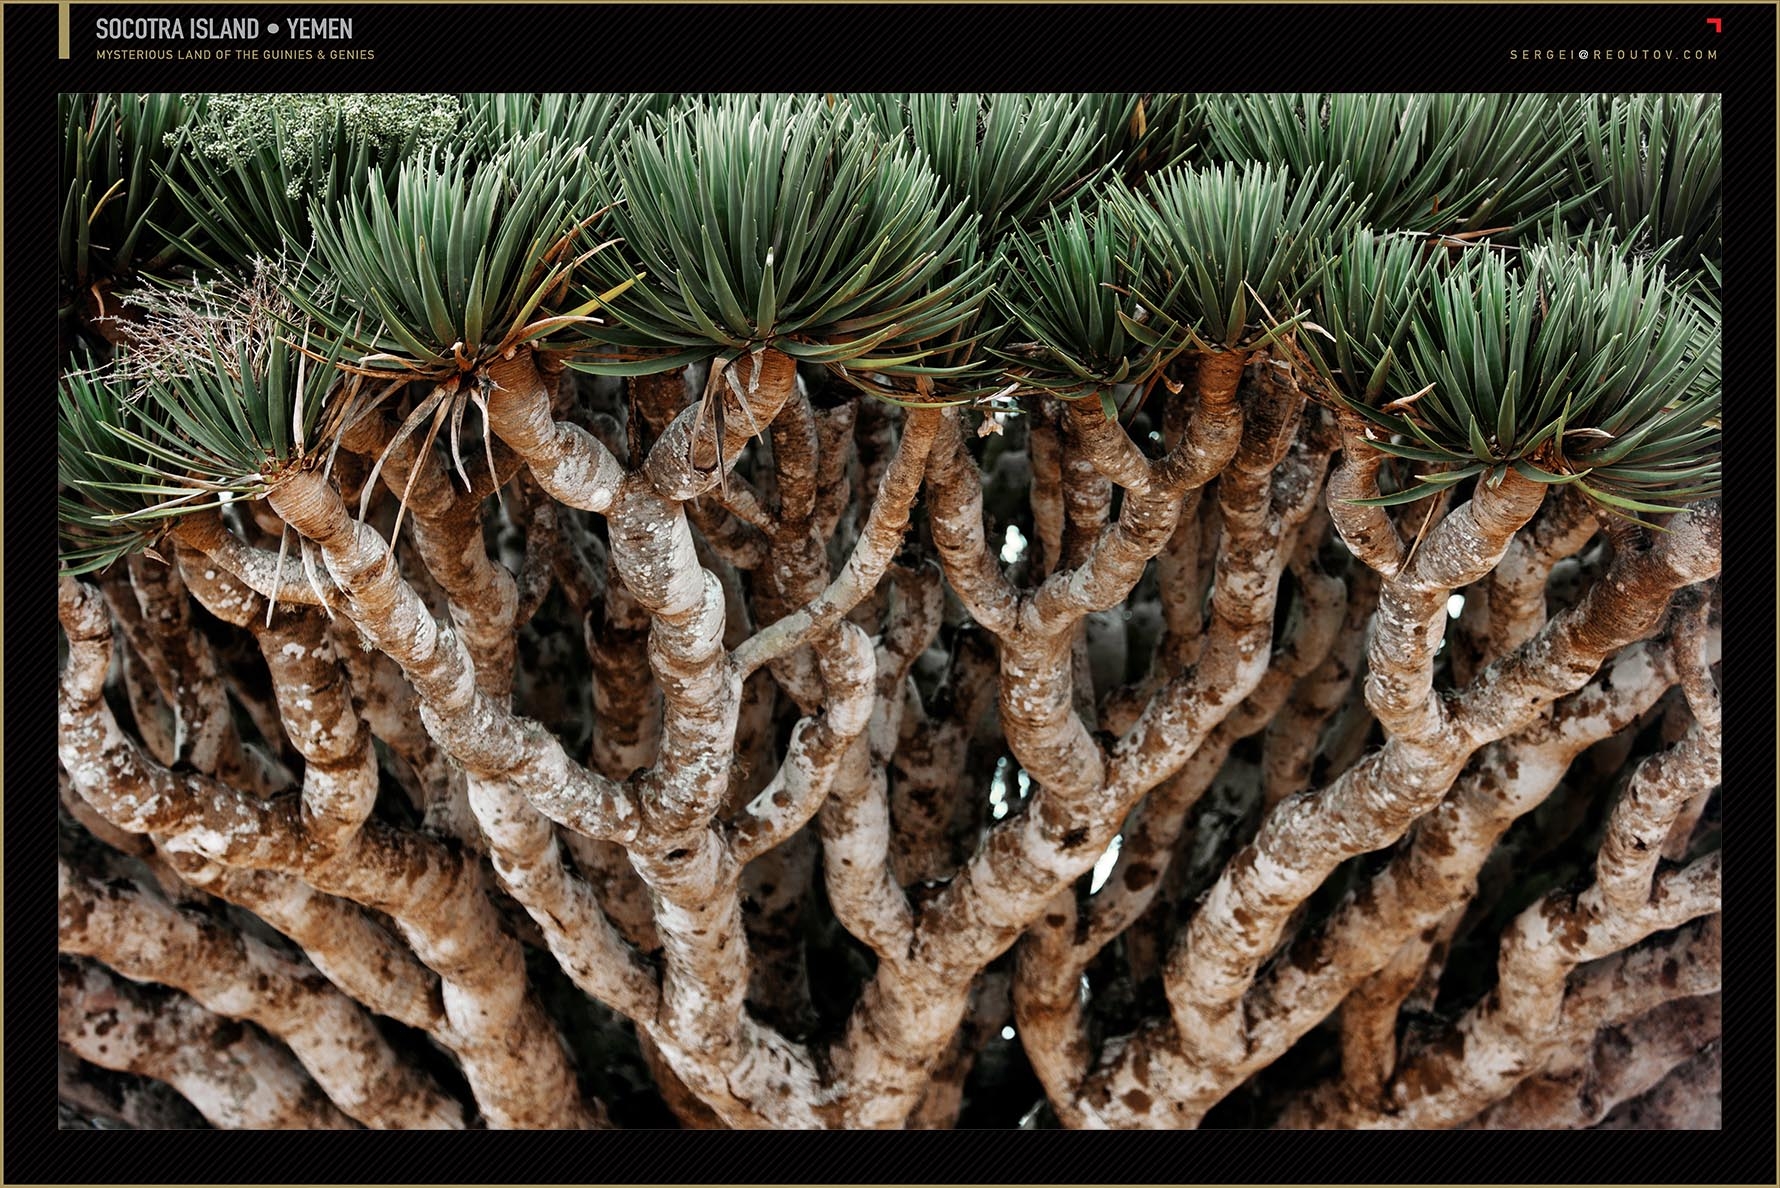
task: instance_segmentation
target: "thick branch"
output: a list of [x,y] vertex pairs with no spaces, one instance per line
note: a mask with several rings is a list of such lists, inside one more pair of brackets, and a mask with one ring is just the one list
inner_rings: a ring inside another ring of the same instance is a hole
[[578,1097],[558,1037],[527,988],[518,944],[503,933],[474,866],[433,840],[371,823],[336,850],[314,847],[292,803],[261,801],[199,774],[174,773],[148,759],[120,730],[101,694],[110,651],[109,623],[93,590],[65,577],[61,590],[61,616],[71,655],[62,680],[59,741],[61,757],[82,796],[117,827],[164,837],[170,844],[232,867],[299,874],[311,886],[390,913],[417,953],[445,982],[445,1004],[472,1089],[492,1124],[503,1126],[574,1126],[591,1120]]
[[74,1053],[98,1066],[160,1079],[181,1093],[212,1125],[222,1129],[354,1130],[353,1122],[333,1106],[288,1051],[241,1024],[215,1015],[183,996],[158,995],[107,973],[98,964],[65,962],[59,968],[58,1038]]
[[573,762],[553,736],[536,723],[513,716],[503,703],[479,689],[465,648],[454,632],[440,627],[412,587],[402,580],[387,545],[370,526],[352,522],[337,492],[314,472],[298,472],[283,480],[269,496],[282,518],[317,546],[330,573],[346,595],[346,612],[375,645],[397,662],[420,698],[421,715],[429,732],[470,775],[509,779],[543,811],[572,814],[580,830],[621,840],[634,835],[639,823],[635,806],[620,787]]
[[806,643],[841,619],[878,586],[907,530],[910,510],[941,424],[941,413],[931,410],[911,410],[893,458],[885,469],[876,500],[843,569],[815,600],[758,632],[734,651],[734,664],[745,675]]
[[60,950],[103,960],[110,967],[138,981],[155,981],[181,989],[210,1011],[258,1024],[287,1045],[341,1111],[374,1128],[462,1129],[463,1109],[443,1096],[428,1076],[404,1062],[383,1038],[363,1008],[317,976],[315,970],[213,920],[180,913],[159,896],[115,870],[77,869],[64,860],[58,866]]
[[[1406,1065],[1389,1090],[1389,1111],[1336,1104],[1319,1114],[1311,1103],[1290,1111],[1279,1125],[1435,1129],[1465,1121],[1509,1094],[1522,1079],[1541,1068],[1561,1035],[1567,976],[1578,964],[1609,955],[1657,932],[1718,911],[1720,902],[1721,855],[1716,852],[1687,868],[1659,878],[1647,903],[1628,915],[1604,914],[1597,887],[1572,900],[1553,892],[1521,914],[1503,937],[1497,989],[1455,1024],[1447,1039],[1424,1050]],[[1717,989],[1716,985],[1687,991],[1695,994]]]
[[358,831],[374,807],[378,787],[377,766],[370,733],[354,705],[350,680],[336,655],[333,639],[322,616],[311,608],[291,608],[266,620],[260,597],[237,580],[190,559],[182,549],[181,562],[193,594],[212,612],[251,631],[269,668],[284,732],[304,759],[302,803],[305,829],[319,846],[339,847]]
[[529,349],[521,346],[511,358],[492,363],[487,372],[496,387],[487,404],[490,430],[524,459],[537,483],[550,495],[566,505],[588,511],[605,512],[616,494],[623,472],[618,460],[590,433],[576,424],[552,420],[550,395]]
[[1615,1107],[1648,1092],[1719,1039],[1722,1032],[1720,996],[1712,995],[1670,1002],[1625,1024],[1601,1029],[1575,1058],[1561,1052],[1544,1073],[1521,1082],[1512,1094],[1460,1128],[1464,1129],[1583,1129],[1600,1123]]

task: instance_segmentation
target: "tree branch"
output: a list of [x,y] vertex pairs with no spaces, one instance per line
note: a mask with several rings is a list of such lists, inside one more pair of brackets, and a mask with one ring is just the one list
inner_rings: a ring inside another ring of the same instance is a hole
[[262,1038],[258,1032],[205,1010],[186,997],[157,995],[105,972],[96,962],[63,962],[59,968],[58,1038],[79,1057],[105,1068],[147,1076],[168,1083],[196,1107],[213,1126],[223,1129],[355,1130],[354,1123],[333,1106],[285,1049]]
[[577,1095],[558,1037],[527,988],[518,944],[502,932],[473,864],[451,854],[435,841],[370,824],[331,852],[314,847],[290,803],[258,801],[201,774],[172,772],[146,758],[119,728],[101,694],[110,651],[110,629],[102,606],[91,588],[64,577],[59,608],[71,651],[61,688],[59,745],[62,760],[82,797],[117,827],[167,838],[168,843],[232,867],[298,874],[314,887],[390,913],[421,959],[441,976],[446,986],[445,1002],[473,1092],[492,1124],[503,1126],[573,1126],[593,1121]]
[[359,1004],[316,976],[315,970],[217,922],[180,913],[159,896],[114,869],[72,866],[65,858],[58,865],[60,951],[98,958],[133,980],[159,982],[183,990],[210,1011],[256,1023],[290,1046],[302,1065],[343,1112],[377,1129],[462,1129],[463,1108],[442,1095],[431,1079],[399,1058]]

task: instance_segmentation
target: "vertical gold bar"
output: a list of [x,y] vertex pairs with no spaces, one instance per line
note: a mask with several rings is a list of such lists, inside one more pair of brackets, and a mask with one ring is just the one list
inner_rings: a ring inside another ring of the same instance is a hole
[[58,7],[58,51],[60,59],[68,59],[71,55],[71,38],[70,29],[71,17],[69,0],[59,0]]

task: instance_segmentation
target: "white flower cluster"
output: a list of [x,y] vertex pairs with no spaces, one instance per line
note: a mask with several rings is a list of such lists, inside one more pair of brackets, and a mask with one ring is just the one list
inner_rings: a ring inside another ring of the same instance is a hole
[[456,95],[440,93],[408,93],[386,94],[221,93],[186,98],[201,110],[190,130],[193,149],[227,165],[239,164],[276,138],[282,127],[281,160],[290,178],[286,192],[293,198],[299,197],[311,153],[339,127],[349,138],[369,140],[380,154],[399,148],[423,150],[443,141],[458,131],[462,114],[461,100]]

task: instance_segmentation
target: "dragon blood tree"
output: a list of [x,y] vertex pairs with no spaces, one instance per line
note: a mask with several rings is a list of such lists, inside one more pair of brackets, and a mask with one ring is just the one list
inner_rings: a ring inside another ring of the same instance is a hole
[[59,1015],[65,1124],[234,1127],[1715,1127],[1721,1023],[1719,107],[1703,97],[1394,95],[191,95],[66,96],[60,358]]

